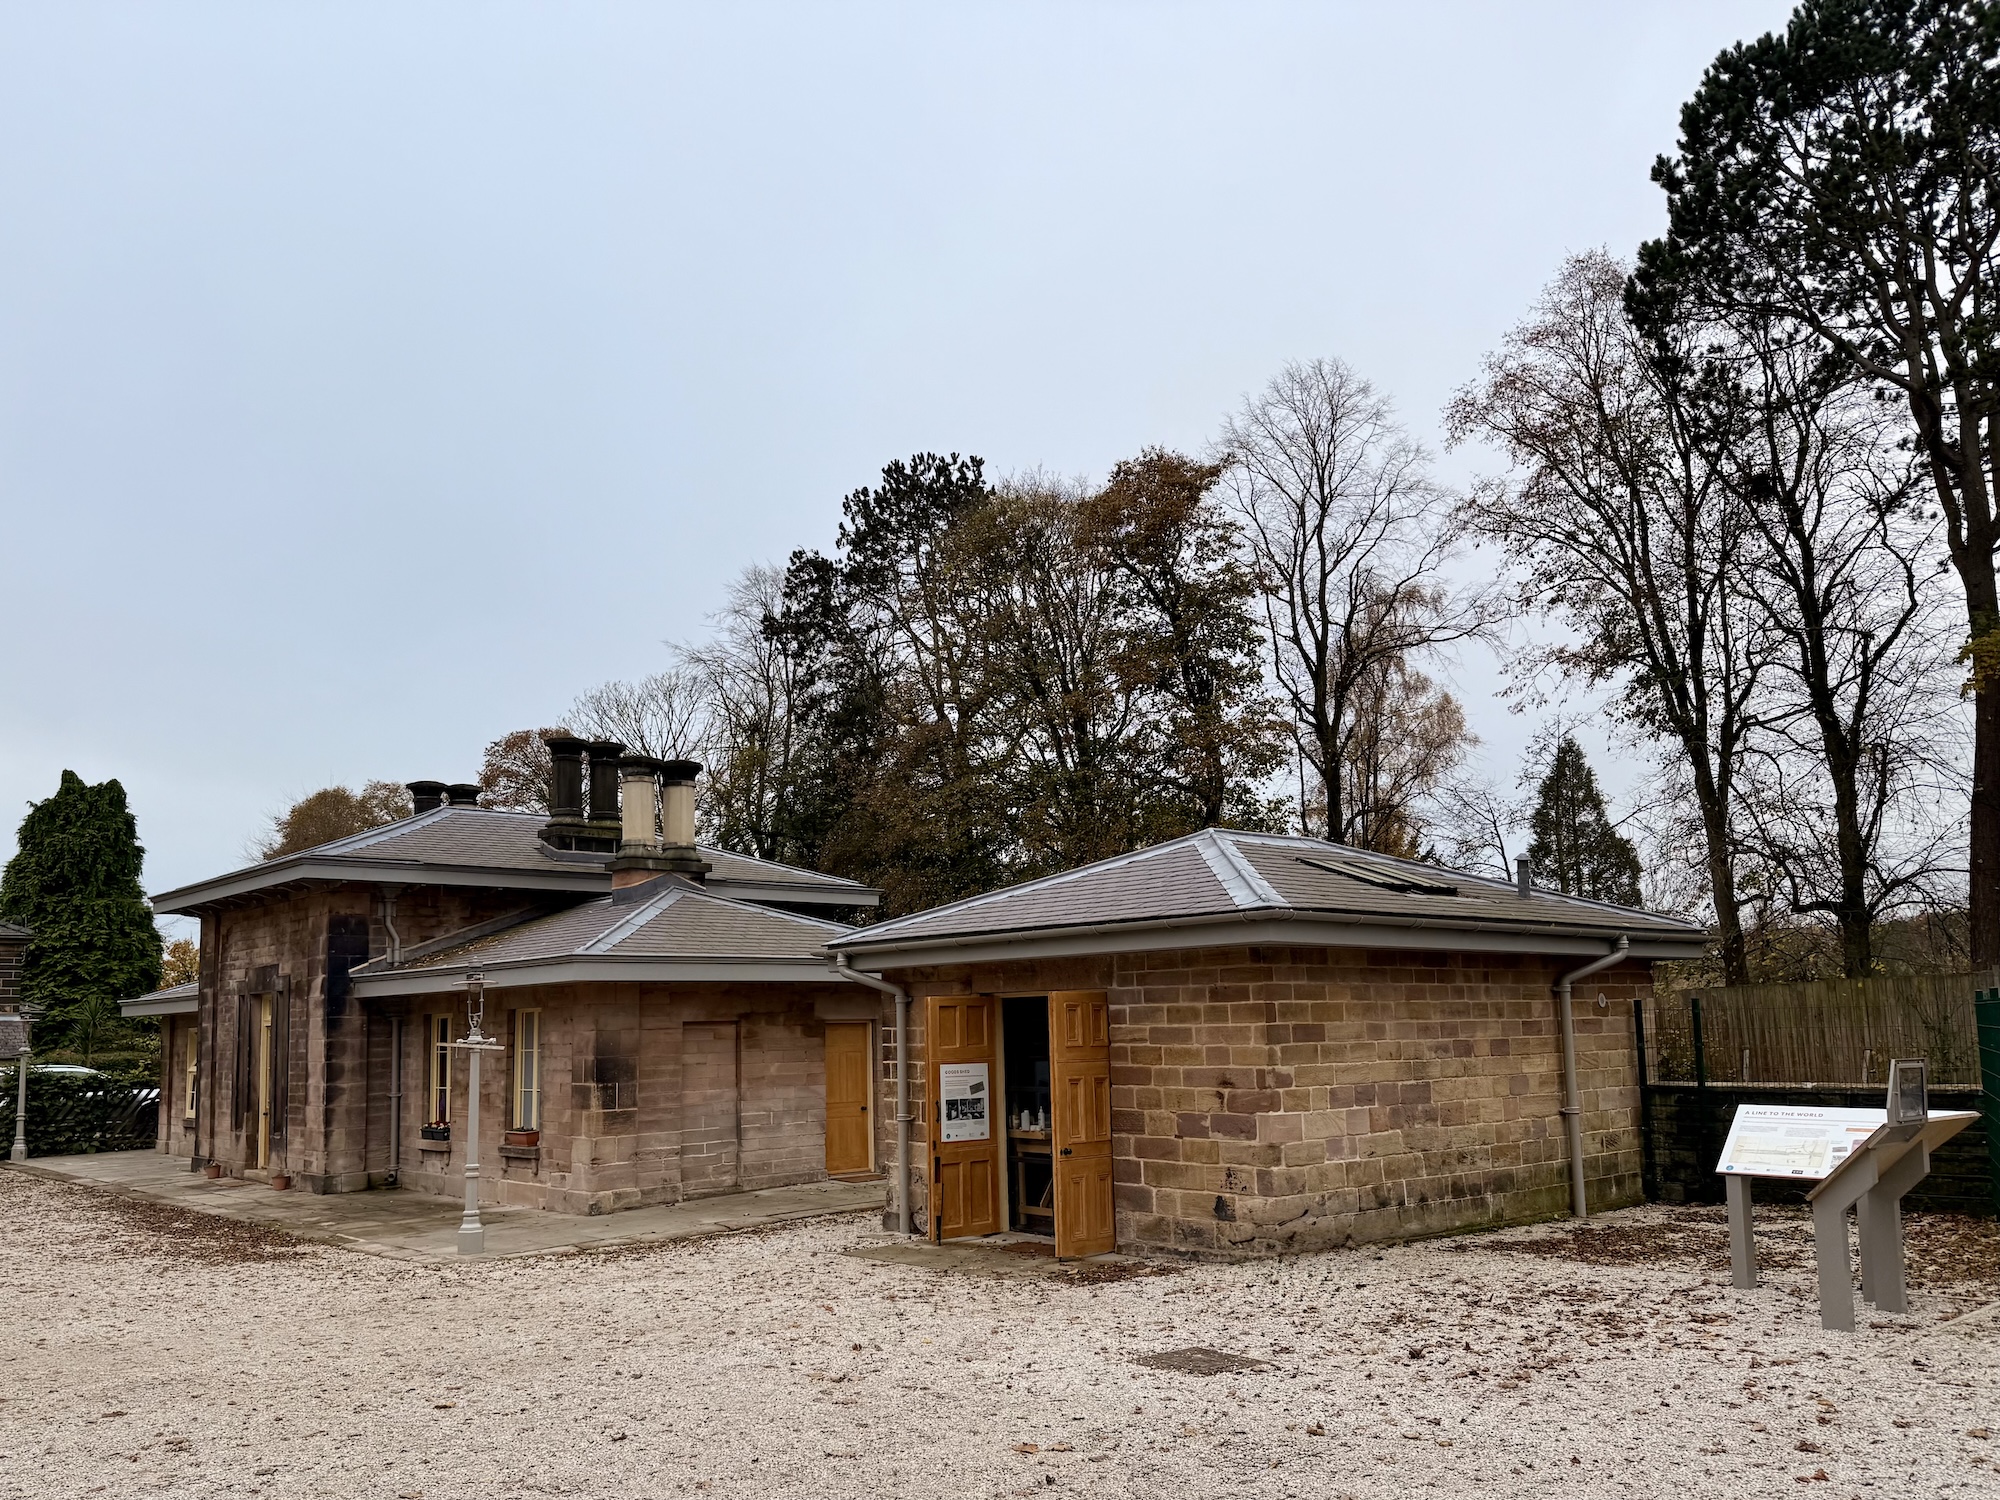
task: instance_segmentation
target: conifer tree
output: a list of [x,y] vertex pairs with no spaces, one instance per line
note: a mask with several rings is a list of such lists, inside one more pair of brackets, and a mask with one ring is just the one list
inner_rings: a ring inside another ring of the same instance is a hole
[[103,1015],[118,1002],[158,988],[162,971],[161,939],[139,882],[144,855],[122,785],[115,779],[93,786],[66,769],[55,796],[31,805],[19,828],[17,852],[0,877],[0,919],[27,927],[34,933],[23,962],[22,999],[45,1006],[45,1019],[38,1024],[37,1050],[65,1046],[80,1020]]
[[1532,839],[1528,856],[1536,884],[1571,895],[1628,906],[1640,905],[1640,866],[1635,847],[1611,825],[1597,780],[1574,737],[1563,736],[1539,785],[1531,821]]

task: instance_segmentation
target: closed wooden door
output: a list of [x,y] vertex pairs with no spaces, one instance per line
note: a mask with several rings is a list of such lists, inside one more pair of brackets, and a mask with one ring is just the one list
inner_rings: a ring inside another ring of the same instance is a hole
[[257,1105],[255,1162],[259,1169],[269,1168],[273,1128],[273,1077],[274,997],[266,995],[259,1000],[257,1011],[257,1027],[255,1047],[255,1072]]
[[1114,1249],[1115,1231],[1111,1157],[1111,1120],[1108,1044],[1108,1002],[1104,992],[1056,992],[1049,998],[1056,1253],[1062,1259],[1102,1254]]
[[996,1001],[990,996],[929,997],[926,1009],[926,1044],[928,1066],[932,1236],[934,1240],[998,1233],[1000,1226],[998,1110],[993,1099]]
[[826,1121],[825,1151],[826,1171],[834,1175],[864,1173],[872,1168],[870,1105],[872,1089],[870,1022],[828,1022],[825,1039]]

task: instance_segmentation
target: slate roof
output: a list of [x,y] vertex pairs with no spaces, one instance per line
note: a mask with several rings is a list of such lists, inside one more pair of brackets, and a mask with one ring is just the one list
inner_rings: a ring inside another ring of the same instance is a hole
[[413,950],[398,967],[379,958],[352,971],[360,992],[382,994],[460,984],[466,971],[478,968],[490,985],[632,979],[719,978],[833,980],[824,951],[826,943],[854,930],[845,925],[717,896],[684,877],[667,875],[541,918],[454,944],[449,937]]
[[[153,897],[156,911],[177,912],[298,880],[353,880],[390,879],[547,890],[600,891],[609,887],[609,855],[555,852],[539,839],[543,815],[448,805],[362,833]],[[878,893],[856,882],[705,846],[699,852],[713,866],[708,880],[721,894],[830,905],[874,905]]]
[[1695,956],[1706,939],[1702,926],[1681,919],[1538,890],[1524,898],[1505,880],[1369,853],[1311,838],[1211,828],[1177,840],[859,930],[828,945],[856,956],[934,948],[937,958],[978,938],[990,945],[1089,932],[1091,951],[1119,951],[1122,932],[1254,922],[1283,924],[1255,941],[1324,942],[1341,927],[1374,934],[1393,929],[1426,932],[1424,946],[1451,946],[1450,938],[1483,933],[1488,940],[1466,946],[1533,947],[1537,941],[1630,938],[1634,952],[1648,956]]
[[199,985],[195,980],[167,987],[120,1002],[121,1011],[127,1018],[159,1015],[193,1013],[198,1009]]
[[0,941],[27,941],[32,939],[32,933],[29,929],[0,920]]

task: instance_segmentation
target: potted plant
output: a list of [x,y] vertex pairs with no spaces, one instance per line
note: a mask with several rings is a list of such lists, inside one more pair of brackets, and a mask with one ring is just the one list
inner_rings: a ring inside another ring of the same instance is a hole
[[518,1128],[505,1131],[504,1144],[513,1147],[534,1147],[539,1145],[539,1128]]
[[282,1191],[290,1189],[292,1185],[292,1176],[288,1173],[278,1172],[271,1175],[269,1181],[269,1186],[274,1190]]
[[423,1140],[430,1141],[448,1142],[451,1138],[451,1127],[448,1121],[438,1120],[424,1124],[420,1129],[420,1135]]
[[213,1160],[204,1164],[203,1171],[205,1177],[211,1180],[221,1179],[224,1170],[222,1164]]

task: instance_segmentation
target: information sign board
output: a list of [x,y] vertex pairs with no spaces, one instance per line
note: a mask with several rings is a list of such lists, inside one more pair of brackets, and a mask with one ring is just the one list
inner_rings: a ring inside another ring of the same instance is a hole
[[1887,1110],[1851,1108],[1746,1104],[1738,1107],[1717,1168],[1722,1174],[1814,1180],[1824,1179],[1864,1141],[1887,1121]]
[[946,1142],[987,1140],[991,1134],[989,1064],[981,1063],[940,1064],[941,1139]]

